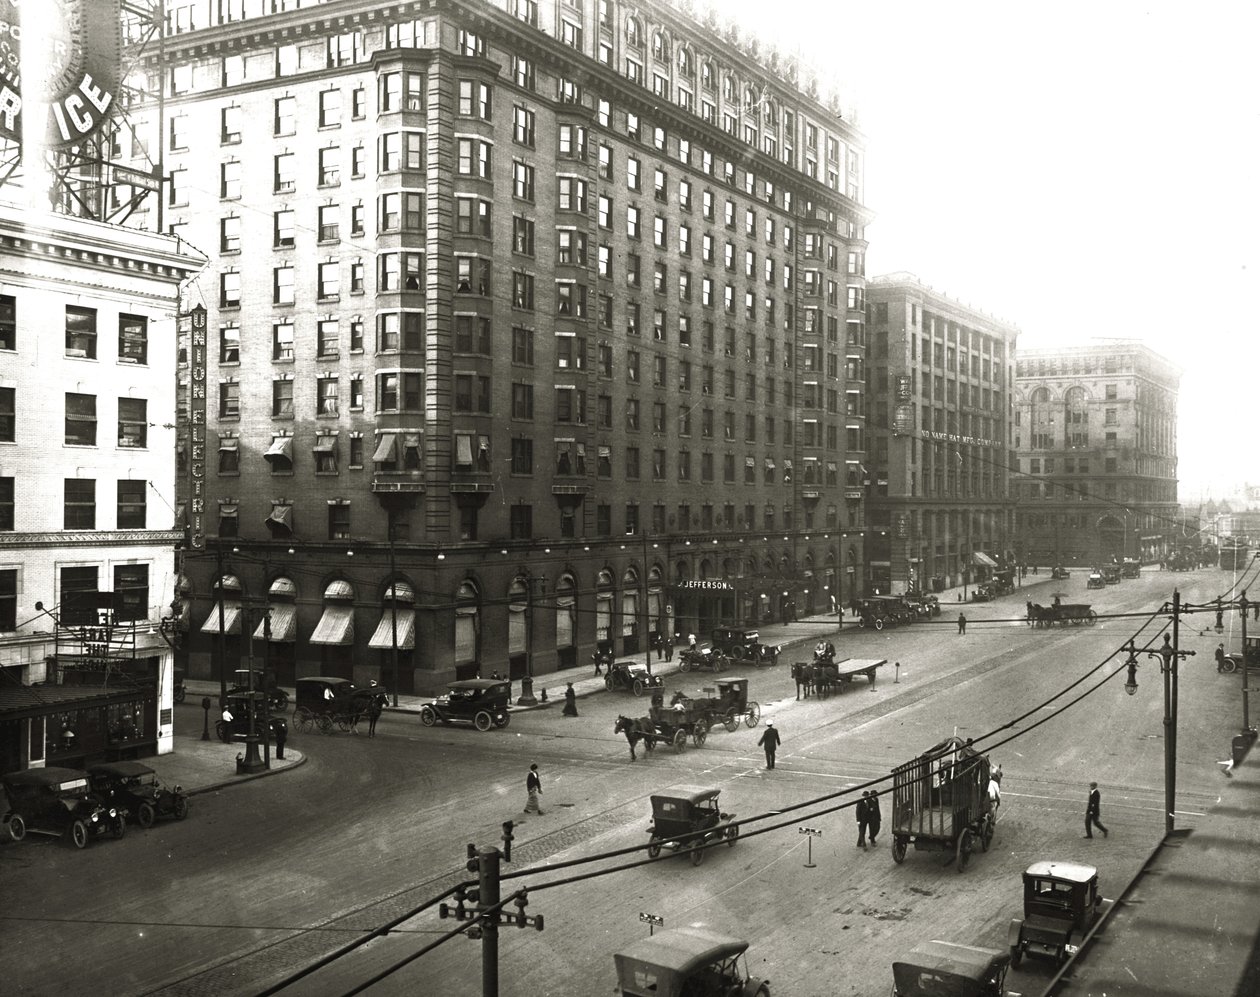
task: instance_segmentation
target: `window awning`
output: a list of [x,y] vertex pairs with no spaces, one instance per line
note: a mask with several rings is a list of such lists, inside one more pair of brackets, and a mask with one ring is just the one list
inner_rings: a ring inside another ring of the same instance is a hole
[[598,447],[598,456],[602,458],[606,458],[611,456],[611,447],[602,445]]
[[755,458],[750,456],[751,457],[746,457],[745,466],[749,468],[755,467]]
[[394,641],[395,613],[397,620],[397,648],[407,650],[414,649],[415,609],[400,607],[396,608],[391,606],[385,609],[375,631],[369,641],[369,647],[376,649],[392,650],[395,645]]
[[396,435],[392,433],[382,433],[379,438],[377,446],[372,458],[374,462],[391,462],[396,460]]
[[[241,603],[231,601],[222,603],[223,621],[223,633],[230,635],[240,635]],[[203,624],[201,629],[203,633],[214,634],[220,633],[220,605],[217,601],[213,606],[209,615]]]
[[293,536],[293,506],[288,504],[274,503],[270,514],[264,522],[274,537],[288,538]]
[[316,453],[330,453],[335,451],[337,440],[336,436],[319,436],[313,450]]
[[221,437],[219,443],[219,451],[237,451],[239,448],[239,438],[235,437]]
[[765,458],[764,465],[766,470],[774,470],[776,466],[774,460],[769,458]]
[[311,644],[335,646],[347,646],[353,643],[353,606],[333,604],[325,606],[322,616],[309,640]]
[[270,628],[270,641],[278,643],[294,643],[296,639],[296,606],[284,603],[276,604],[272,603],[270,607],[270,624],[261,619],[253,635],[255,639],[267,639],[266,626]]
[[283,459],[292,462],[293,442],[293,437],[289,436],[277,436],[273,440],[271,445],[265,453],[263,457],[269,461],[277,459]]
[[986,567],[995,568],[998,566],[996,561],[992,557],[986,553],[977,551],[973,553],[973,563]]
[[404,434],[404,448],[411,449],[419,450],[421,447],[421,434],[417,432],[413,433],[408,433]]
[[472,436],[469,434],[456,434],[455,440],[456,444],[456,463],[462,465],[470,465],[473,463],[472,450]]

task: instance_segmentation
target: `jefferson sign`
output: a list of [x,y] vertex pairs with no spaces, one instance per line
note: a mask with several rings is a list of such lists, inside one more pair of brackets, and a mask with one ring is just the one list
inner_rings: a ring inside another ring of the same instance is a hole
[[[94,134],[108,118],[119,89],[121,0],[0,0],[0,137],[21,143],[23,102],[33,107],[48,106],[44,145],[54,149],[76,145]],[[28,37],[23,51],[22,6],[39,16],[28,16]],[[36,18],[47,34],[37,40],[31,32]]]

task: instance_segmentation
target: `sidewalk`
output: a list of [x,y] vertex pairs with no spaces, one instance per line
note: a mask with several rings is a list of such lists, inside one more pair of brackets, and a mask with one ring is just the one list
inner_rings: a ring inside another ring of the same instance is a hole
[[[246,751],[243,743],[224,744],[215,737],[211,723],[210,739],[202,741],[199,732],[175,735],[174,752],[144,759],[168,786],[180,785],[189,797],[276,774],[301,765],[307,760],[302,752],[291,747],[292,742],[286,743],[284,760],[276,758],[274,743],[270,749],[270,768],[257,773],[236,774],[236,759]],[[217,685],[204,681],[195,685],[205,686],[205,690],[196,692],[197,696],[211,694],[211,685],[217,697]]]

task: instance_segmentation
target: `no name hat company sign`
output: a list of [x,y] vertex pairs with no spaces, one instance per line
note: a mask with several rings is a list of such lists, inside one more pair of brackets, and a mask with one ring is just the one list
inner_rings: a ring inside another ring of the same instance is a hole
[[[64,148],[81,142],[98,130],[108,117],[119,86],[121,38],[120,0],[0,0],[0,136],[20,143],[22,136],[22,107],[48,105],[44,144],[50,148]],[[21,15],[25,9],[27,16],[25,26]]]

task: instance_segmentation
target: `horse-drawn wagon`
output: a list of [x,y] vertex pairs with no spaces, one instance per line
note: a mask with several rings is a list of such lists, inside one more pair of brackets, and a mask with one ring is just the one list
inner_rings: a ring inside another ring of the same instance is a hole
[[969,744],[956,737],[950,737],[916,758],[894,769],[892,812],[892,855],[896,863],[901,864],[911,843],[918,850],[952,850],[958,873],[965,869],[976,842],[987,852],[994,833],[995,821],[988,789],[991,775],[988,757],[977,752]]
[[1057,624],[1070,625],[1093,624],[1098,616],[1092,609],[1091,604],[1080,604],[1062,603],[1057,598],[1051,606],[1044,606],[1034,603],[1030,605],[1030,621],[1034,627],[1051,627]]
[[792,673],[797,685],[797,698],[799,699],[803,688],[806,699],[813,692],[826,699],[832,691],[841,692],[852,682],[860,678],[866,678],[870,687],[874,689],[876,669],[886,663],[886,659],[843,659],[838,663],[828,657],[816,657],[813,662],[797,662],[793,664]]
[[760,719],[760,706],[756,701],[748,699],[749,679],[742,677],[732,676],[715,680],[715,687],[706,687],[705,692],[716,692],[717,696],[689,697],[680,691],[674,694],[670,707],[683,703],[686,709],[697,712],[702,717],[709,728],[722,724],[730,732],[735,732],[741,720],[750,728],[756,727]]
[[641,741],[647,751],[652,752],[658,743],[671,744],[676,754],[685,750],[687,739],[691,739],[696,747],[702,746],[707,738],[709,726],[704,702],[677,697],[671,706],[651,706],[648,716],[635,718],[619,715],[613,729],[615,734],[624,734],[628,742],[632,760],[636,759],[636,747]]

